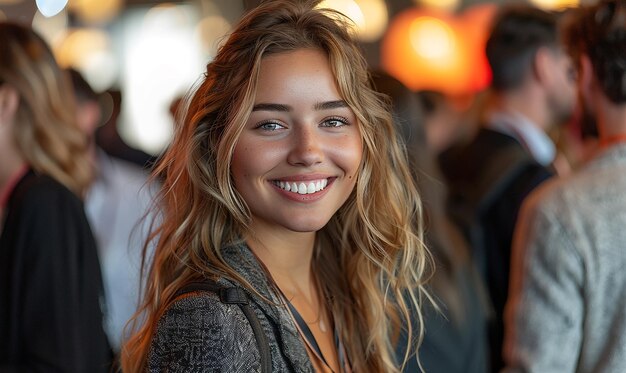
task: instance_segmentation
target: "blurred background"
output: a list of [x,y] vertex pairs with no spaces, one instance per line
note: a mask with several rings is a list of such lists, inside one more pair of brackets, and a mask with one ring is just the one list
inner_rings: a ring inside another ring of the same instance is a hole
[[[171,138],[174,120],[172,113],[177,99],[186,93],[202,75],[206,63],[211,60],[224,37],[245,11],[258,4],[261,0],[199,0],[177,1],[131,0],[0,0],[0,18],[30,24],[49,42],[61,65],[79,70],[97,91],[103,94],[105,104],[110,107],[109,116],[116,115],[115,123],[120,136],[131,146],[153,155],[162,151]],[[364,53],[372,68],[384,70],[416,91],[430,90],[446,94],[461,112],[471,105],[475,95],[488,85],[490,77],[483,50],[491,19],[498,5],[516,0],[326,0],[322,5],[340,10],[354,21],[356,34],[361,42]],[[537,6],[558,10],[594,0],[527,0]],[[114,104],[120,109],[119,118],[114,112]]]

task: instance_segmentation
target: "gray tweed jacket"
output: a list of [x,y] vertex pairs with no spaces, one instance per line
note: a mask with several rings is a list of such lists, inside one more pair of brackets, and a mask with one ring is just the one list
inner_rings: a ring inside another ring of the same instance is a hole
[[510,300],[508,304],[505,355],[508,366],[505,373],[626,373],[626,145],[620,144],[607,149],[576,174],[550,182],[536,191],[524,205],[514,247]]
[[[237,304],[223,304],[217,294],[206,292],[195,292],[180,298],[173,302],[159,321],[151,345],[148,361],[148,371],[153,372],[260,372],[260,355],[251,325]],[[245,244],[224,249],[223,256],[227,262],[262,295],[270,300],[275,304],[270,304],[254,294],[249,294],[250,305],[256,314],[269,341],[272,366],[272,372],[314,372],[303,342],[291,317],[285,308],[277,306],[281,301],[271,286],[258,261]],[[240,286],[221,278],[218,283],[228,286]]]

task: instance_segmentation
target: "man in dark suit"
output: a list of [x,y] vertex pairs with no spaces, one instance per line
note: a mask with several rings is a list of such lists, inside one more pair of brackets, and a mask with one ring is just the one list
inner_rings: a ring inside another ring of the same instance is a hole
[[553,127],[567,122],[572,116],[576,101],[574,68],[560,41],[557,15],[524,5],[503,8],[497,17],[486,46],[486,54],[492,70],[491,99],[480,130],[470,143],[454,147],[443,153],[440,159],[443,171],[450,185],[449,208],[471,243],[474,258],[486,281],[494,310],[494,317],[490,327],[491,371],[498,371],[502,366],[503,312],[508,292],[511,242],[519,208],[525,197],[536,187],[554,174],[552,166],[556,153],[555,146],[546,133]]

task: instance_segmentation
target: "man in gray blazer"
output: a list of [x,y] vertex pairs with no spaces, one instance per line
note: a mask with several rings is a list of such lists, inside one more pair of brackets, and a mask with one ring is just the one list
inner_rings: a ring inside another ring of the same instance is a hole
[[596,157],[577,173],[565,179],[548,182],[532,194],[522,208],[514,240],[510,295],[505,314],[506,332],[504,352],[508,372],[566,373],[571,372],[626,372],[626,212],[626,0],[602,0],[598,5],[576,9],[566,35],[571,54],[578,65],[578,86],[582,105],[593,114],[597,122],[601,147]]

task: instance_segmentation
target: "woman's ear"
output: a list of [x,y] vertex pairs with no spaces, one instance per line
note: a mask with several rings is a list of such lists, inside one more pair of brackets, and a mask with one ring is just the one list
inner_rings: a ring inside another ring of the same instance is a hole
[[8,84],[2,84],[0,87],[0,125],[11,122],[15,116],[19,103],[19,96],[17,90]]

